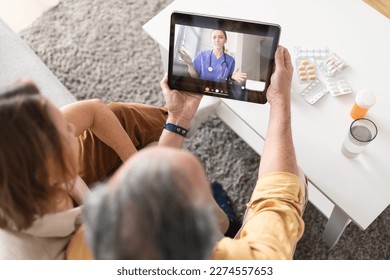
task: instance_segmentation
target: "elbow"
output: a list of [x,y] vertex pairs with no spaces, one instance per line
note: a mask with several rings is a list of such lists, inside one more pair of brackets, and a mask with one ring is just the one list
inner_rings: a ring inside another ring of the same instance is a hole
[[88,100],[89,105],[92,110],[93,114],[95,114],[101,111],[106,105],[102,100],[95,98],[93,99]]
[[96,119],[99,115],[104,114],[105,110],[107,110],[107,106],[102,100],[95,98],[93,99],[88,100],[89,110],[91,118],[92,123],[91,123],[90,127],[93,131],[94,127],[95,129]]
[[96,98],[92,99],[90,99],[89,102],[95,106],[100,106],[104,105],[105,107],[105,103],[100,99]]

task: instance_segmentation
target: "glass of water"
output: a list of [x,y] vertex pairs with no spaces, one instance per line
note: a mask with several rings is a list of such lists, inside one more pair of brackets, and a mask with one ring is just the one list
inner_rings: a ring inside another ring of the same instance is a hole
[[358,157],[363,150],[365,146],[373,140],[377,135],[378,131],[377,127],[374,122],[368,119],[364,118],[359,118],[361,119],[357,119],[351,123],[350,128],[346,137],[343,143],[342,152],[346,157],[350,158],[354,158]]

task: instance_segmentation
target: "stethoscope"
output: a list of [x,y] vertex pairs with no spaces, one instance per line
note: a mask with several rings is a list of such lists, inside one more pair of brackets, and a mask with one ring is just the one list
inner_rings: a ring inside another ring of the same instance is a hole
[[[209,72],[212,72],[214,70],[212,66],[211,65],[212,55],[213,50],[211,50],[210,54],[209,63],[209,67],[207,68]],[[224,63],[226,64],[226,67],[225,72],[228,67],[228,65],[226,59],[226,53],[222,54],[224,55],[224,60],[221,64],[221,68]]]

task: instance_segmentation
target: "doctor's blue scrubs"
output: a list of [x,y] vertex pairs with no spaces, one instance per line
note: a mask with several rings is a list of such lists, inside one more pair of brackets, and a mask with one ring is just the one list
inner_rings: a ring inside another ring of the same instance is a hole
[[[225,82],[233,73],[235,66],[235,61],[233,57],[225,53],[218,60],[211,50],[205,50],[197,54],[193,62],[193,66],[198,74],[200,79],[218,82]],[[212,72],[207,68],[212,67]]]

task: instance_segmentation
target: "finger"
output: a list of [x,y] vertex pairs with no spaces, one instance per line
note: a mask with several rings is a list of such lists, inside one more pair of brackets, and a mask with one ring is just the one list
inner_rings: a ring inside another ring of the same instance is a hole
[[164,91],[169,92],[170,90],[170,89],[168,85],[168,76],[166,72],[163,78],[160,83],[161,89],[162,87],[163,92],[166,92]]
[[287,69],[289,69],[289,70],[293,68],[293,66],[291,60],[291,56],[287,48],[284,48],[284,63]]
[[238,76],[234,79],[238,82],[242,82],[243,80],[242,76],[240,75]]
[[279,69],[286,68],[285,60],[285,56],[286,52],[287,49],[282,46],[279,45],[276,51],[275,55],[275,59],[276,69],[281,68]]
[[284,47],[283,47],[279,45],[276,51],[275,55],[275,59],[276,69],[280,68],[284,68],[285,67],[284,58]]

